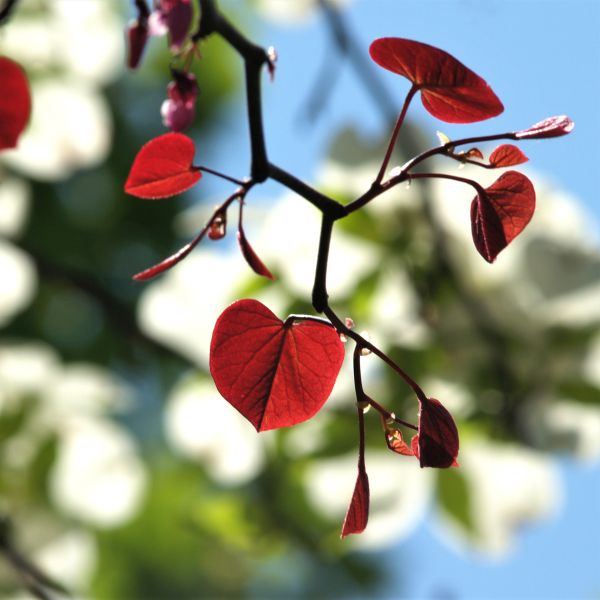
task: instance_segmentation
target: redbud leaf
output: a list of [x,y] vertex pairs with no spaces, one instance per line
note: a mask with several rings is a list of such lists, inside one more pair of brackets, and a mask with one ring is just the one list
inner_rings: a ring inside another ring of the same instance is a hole
[[255,252],[248,241],[245,235],[244,230],[240,227],[237,234],[238,241],[244,258],[253,271],[257,274],[272,280],[274,279],[274,277]]
[[456,459],[459,449],[459,440],[457,427],[450,413],[437,399],[429,398],[420,401],[419,424],[419,432],[413,439],[411,443],[412,448],[420,463],[420,467],[430,467],[445,468],[453,466],[457,466]]
[[31,110],[31,100],[27,76],[21,67],[15,62],[5,57],[0,57],[0,150],[16,147],[19,138],[29,119]]
[[517,147],[511,144],[502,144],[495,149],[491,154],[489,158],[489,162],[491,166],[500,168],[501,167],[506,167],[518,165],[528,161],[528,157]]
[[375,40],[370,47],[371,58],[382,67],[407,78],[420,90],[423,106],[436,118],[449,123],[469,123],[484,120],[498,115],[504,110],[503,105],[487,83],[480,77],[448,53],[430,45],[402,38],[384,37]]
[[201,177],[201,171],[192,165],[195,152],[195,146],[193,141],[185,135],[180,133],[167,133],[151,140],[142,147],[135,158],[125,185],[125,191],[130,194],[144,199],[155,199],[169,197],[183,192],[192,187]]
[[388,429],[385,434],[386,438],[386,443],[389,449],[396,453],[407,456],[411,456],[414,455],[414,451],[407,445],[402,436],[400,430],[396,429]]
[[570,133],[574,127],[574,123],[570,118],[564,115],[550,117],[541,121],[524,130],[514,133],[515,137],[519,139],[538,139],[561,136]]
[[532,218],[535,208],[535,191],[533,185],[527,177],[515,171],[508,171],[502,175],[489,187],[475,197],[472,202],[471,211],[472,236],[477,249],[486,261],[492,263],[500,252],[522,231]]
[[351,534],[359,534],[366,528],[368,520],[369,510],[369,502],[370,498],[368,477],[363,460],[359,462],[358,474],[353,493],[343,524],[341,536],[343,538]]
[[330,395],[344,358],[344,347],[335,329],[329,323],[290,318],[284,323],[265,306],[256,300],[245,299],[235,302],[222,313],[214,328],[210,350],[210,371],[220,394],[260,431],[289,426],[305,421],[317,413]]

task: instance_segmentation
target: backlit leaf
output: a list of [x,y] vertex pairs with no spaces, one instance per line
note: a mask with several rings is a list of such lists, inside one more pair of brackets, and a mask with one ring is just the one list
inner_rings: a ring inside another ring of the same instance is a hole
[[369,510],[369,501],[370,497],[368,476],[365,469],[363,460],[359,464],[358,475],[352,497],[345,518],[342,529],[341,537],[343,538],[350,534],[359,534],[366,528],[368,520]]
[[527,129],[518,132],[514,134],[517,139],[537,139],[562,136],[571,132],[574,127],[574,123],[570,118],[565,115],[561,115],[548,118],[533,125]]
[[424,107],[435,117],[449,123],[469,123],[483,120],[499,115],[503,110],[503,105],[489,86],[484,80],[445,51],[426,44],[402,38],[385,37],[375,40],[370,47],[370,54],[373,60],[382,67],[407,78],[421,91],[421,97]]
[[344,356],[344,347],[335,329],[329,323],[310,320],[289,319],[284,323],[259,301],[245,299],[235,302],[222,313],[216,323],[211,342],[210,355],[210,370],[219,393],[260,431],[294,425],[312,417],[328,399],[342,364]]
[[29,119],[31,110],[31,101],[28,81],[24,71],[17,63],[5,57],[0,57],[0,150],[4,149],[13,148],[17,145],[18,140]]
[[535,191],[533,185],[527,177],[515,171],[508,171],[481,194],[477,195],[472,201],[471,212],[472,235],[476,248],[486,261],[493,262],[499,253],[522,231],[532,218],[535,208]]
[[457,427],[451,415],[437,399],[429,398],[420,402],[419,423],[419,433],[413,437],[411,446],[420,463],[420,467],[428,467],[445,468],[457,465],[456,459],[459,451],[459,440]]
[[489,158],[490,165],[500,168],[501,167],[506,167],[518,165],[528,161],[528,157],[517,147],[511,144],[502,144],[493,151]]
[[195,147],[193,141],[185,135],[180,133],[167,133],[151,140],[142,147],[135,159],[125,185],[125,191],[130,194],[144,199],[155,199],[169,197],[183,192],[192,187],[201,177],[201,171],[192,165],[195,153]]
[[414,453],[412,449],[407,445],[402,436],[400,430],[396,429],[388,429],[385,433],[386,443],[389,449],[396,453],[407,456],[412,456]]

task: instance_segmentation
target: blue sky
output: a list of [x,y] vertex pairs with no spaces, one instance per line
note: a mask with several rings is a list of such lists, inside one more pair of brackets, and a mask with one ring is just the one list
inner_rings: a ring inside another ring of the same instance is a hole
[[[445,49],[488,81],[505,106],[505,112],[496,119],[471,126],[447,126],[432,119],[416,101],[408,114],[433,132],[440,128],[451,137],[522,129],[550,115],[567,114],[577,123],[574,132],[566,138],[528,142],[521,147],[530,158],[532,167],[575,196],[600,220],[597,186],[600,128],[598,101],[600,94],[600,1],[594,0],[355,0],[348,10],[349,24],[366,51],[371,40],[383,36],[409,37]],[[385,557],[392,569],[397,560],[402,567],[398,583],[412,598],[590,598],[600,596],[598,561],[600,554],[600,466],[585,466],[563,459],[558,462],[565,489],[564,509],[556,518],[522,531],[516,552],[504,560],[491,562],[472,556],[462,556],[443,545],[427,522]],[[322,22],[316,17],[306,23],[286,27],[261,19],[250,34],[259,44],[275,46],[280,56],[275,84],[265,87],[265,124],[271,160],[310,180],[324,155],[324,145],[334,129],[351,121],[367,135],[379,132],[383,122],[366,93],[357,86],[351,69],[345,66],[326,109],[314,128],[299,125],[298,116],[329,44]],[[238,122],[228,124],[230,136],[221,139],[219,148],[205,164],[225,165],[243,175],[248,161],[242,106]],[[391,73],[380,73],[400,105],[409,84]],[[269,183],[260,194],[276,196],[281,194],[281,187]],[[232,165],[232,157],[237,157],[238,165]]]

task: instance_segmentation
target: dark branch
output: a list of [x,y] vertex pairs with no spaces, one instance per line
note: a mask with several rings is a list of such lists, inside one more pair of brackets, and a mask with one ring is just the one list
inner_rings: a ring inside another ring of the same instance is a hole
[[18,0],[5,0],[3,7],[0,10],[0,25],[4,24],[4,22],[8,20],[17,4]]

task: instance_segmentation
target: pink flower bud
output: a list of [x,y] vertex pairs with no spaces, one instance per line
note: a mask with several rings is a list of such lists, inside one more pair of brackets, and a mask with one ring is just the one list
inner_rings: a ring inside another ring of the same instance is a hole
[[172,51],[178,51],[186,39],[191,24],[192,14],[191,0],[160,0],[159,4],[150,17],[150,25],[152,35],[163,35],[168,31],[170,38],[170,46]]
[[193,74],[173,69],[172,71],[173,79],[167,86],[167,91],[168,99],[164,101],[161,107],[161,114],[164,125],[173,131],[182,131],[192,125],[195,117],[195,105],[198,92],[198,88],[195,76]]

